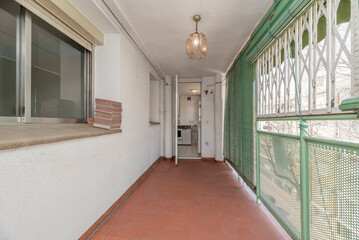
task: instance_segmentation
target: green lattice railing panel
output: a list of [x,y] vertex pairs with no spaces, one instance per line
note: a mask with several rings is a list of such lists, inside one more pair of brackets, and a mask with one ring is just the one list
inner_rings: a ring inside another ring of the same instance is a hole
[[310,180],[310,234],[312,239],[320,240],[321,239],[359,239],[359,149],[341,146],[338,144],[331,144],[318,142],[311,138],[308,142]]
[[282,225],[294,239],[300,239],[301,233],[300,181],[300,147],[299,136],[283,136],[271,133],[260,133],[260,160],[261,198],[264,203]]

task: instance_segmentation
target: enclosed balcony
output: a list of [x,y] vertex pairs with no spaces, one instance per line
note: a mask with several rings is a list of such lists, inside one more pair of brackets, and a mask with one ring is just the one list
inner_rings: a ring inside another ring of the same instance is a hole
[[145,239],[218,239],[259,240],[300,239],[304,240],[359,239],[359,3],[355,0],[186,0],[179,1],[143,0],[2,0],[0,4],[0,240]]

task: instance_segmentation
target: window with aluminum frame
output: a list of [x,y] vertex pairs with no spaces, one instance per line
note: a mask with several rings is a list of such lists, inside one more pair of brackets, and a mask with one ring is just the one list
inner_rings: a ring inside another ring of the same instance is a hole
[[[60,73],[49,70],[36,64],[32,64],[33,58],[32,48],[34,48],[32,36],[33,24],[31,19],[35,16],[29,11],[15,2],[13,2],[20,10],[16,17],[16,42],[16,89],[14,94],[16,97],[15,113],[11,116],[6,116],[9,114],[2,114],[0,117],[0,122],[20,122],[24,123],[39,122],[85,122],[86,118],[92,115],[92,87],[91,74],[92,58],[91,53],[84,48],[80,47],[84,51],[81,60],[82,64],[78,67],[82,69],[80,74],[82,79],[76,81],[81,81],[82,88],[77,97],[79,99],[77,105],[80,103],[81,106],[76,106],[81,110],[81,114],[68,114],[65,106],[62,113],[57,116],[50,116],[34,114],[36,104],[34,104],[34,96],[36,92],[32,86],[32,78],[34,78],[34,68],[39,74],[39,71],[61,77]],[[66,41],[70,44],[78,44],[76,43],[70,43],[72,40],[59,31],[55,29],[45,22],[43,25],[48,25],[59,36],[64,36],[67,40],[61,44],[62,49],[67,48],[68,57],[61,62],[63,63],[71,58],[68,45]],[[37,48],[43,52],[47,52],[53,55],[45,46],[40,46],[37,44]],[[67,97],[62,96],[60,100],[65,105],[70,102]],[[64,86],[61,90],[63,95],[72,90]],[[42,63],[50,60],[43,59]],[[61,60],[57,60],[59,66]],[[58,82],[62,82],[60,78]],[[70,78],[67,82],[71,81]],[[64,69],[62,72],[66,72]]]

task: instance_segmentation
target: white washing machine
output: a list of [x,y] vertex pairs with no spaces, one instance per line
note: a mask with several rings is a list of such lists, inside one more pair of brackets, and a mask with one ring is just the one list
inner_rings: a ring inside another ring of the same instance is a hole
[[185,145],[191,145],[192,141],[192,133],[191,128],[187,129],[182,129],[182,144]]

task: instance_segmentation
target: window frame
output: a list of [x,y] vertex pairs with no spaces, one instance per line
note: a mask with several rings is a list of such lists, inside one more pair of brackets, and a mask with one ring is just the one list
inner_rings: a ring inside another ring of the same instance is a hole
[[[32,58],[31,52],[32,44],[32,14],[35,14],[19,4],[20,8],[20,12],[16,20],[17,21],[16,28],[16,107],[16,116],[0,116],[0,123],[85,123],[87,118],[93,116],[93,92],[92,69],[93,65],[92,52],[87,49],[86,47],[82,46],[84,50],[84,74],[83,105],[83,114],[84,118],[59,118],[37,117],[31,117],[31,90]],[[51,23],[47,22],[50,26],[55,27]],[[64,32],[58,30],[58,31],[67,36]],[[72,40],[76,41],[70,37]]]

